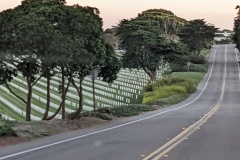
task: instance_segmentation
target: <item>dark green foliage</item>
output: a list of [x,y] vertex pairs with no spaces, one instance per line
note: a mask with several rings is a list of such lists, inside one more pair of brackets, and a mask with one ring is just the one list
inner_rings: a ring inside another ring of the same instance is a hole
[[96,111],[94,112],[91,111],[89,112],[82,113],[82,116],[85,117],[91,117],[89,116],[94,117],[96,117],[103,120],[112,120],[113,118],[114,117],[106,113],[102,113],[97,111],[96,113]]
[[132,108],[128,106],[119,106],[117,107],[113,107],[111,110],[114,116],[119,117],[127,117],[137,115],[140,113],[136,110],[135,110]]
[[205,48],[209,48],[209,47],[213,40],[215,36],[215,32],[217,31],[217,27],[216,29],[215,26],[206,23],[204,19],[196,19],[188,22],[186,26],[183,27],[180,31],[179,36],[181,41],[188,46],[189,50],[193,53],[198,53],[196,54],[200,55],[200,51]]
[[0,61],[0,85],[4,84],[8,82],[12,82],[10,81],[14,78],[13,77],[17,75],[17,70],[13,68],[8,66],[4,63],[2,62],[4,61]]
[[187,69],[187,64],[182,65],[184,64],[170,64],[171,71],[174,72],[186,72],[188,68]]
[[147,105],[137,104],[130,104],[130,105],[114,107],[110,108],[101,108],[96,111],[104,114],[108,114],[118,117],[125,117],[137,115],[142,112],[145,112],[153,110],[151,106]]
[[14,131],[12,130],[13,122],[12,122],[2,119],[2,115],[0,113],[0,137],[3,136],[10,136],[15,135]]
[[120,70],[122,68],[122,64],[118,58],[115,55],[113,48],[110,44],[105,44],[106,50],[106,56],[104,64],[102,65],[100,69],[99,76],[103,78],[103,81],[105,81],[112,84],[113,80],[117,79],[117,74]]
[[198,64],[205,64],[206,62],[205,57],[201,55],[191,55],[189,56],[189,60],[191,63]]
[[[234,30],[233,41],[236,45],[236,49],[237,47],[240,51],[240,13],[238,10],[237,17],[235,17],[234,22]],[[239,5],[235,7],[237,8],[236,9],[240,10],[238,9],[240,9]]]
[[[83,7],[78,5],[68,6],[65,0],[23,0],[22,4],[12,9],[0,12],[0,84],[7,83],[16,75],[16,71],[6,65],[5,63],[10,63],[16,67],[18,72],[22,73],[26,80],[28,88],[27,100],[13,93],[18,98],[26,104],[26,120],[30,121],[31,110],[32,88],[38,80],[38,76],[47,78],[47,98],[46,111],[43,117],[44,120],[53,118],[61,109],[63,120],[65,117],[65,103],[67,88],[71,82],[76,89],[80,100],[78,109],[76,115],[77,118],[82,110],[82,90],[81,85],[76,87],[73,77],[78,78],[80,82],[94,69],[100,69],[99,75],[104,81],[111,82],[117,78],[117,74],[121,67],[121,63],[116,57],[112,47],[105,42],[103,38],[103,22],[99,15],[100,13],[97,8],[89,7]],[[50,85],[51,77],[59,73],[61,77],[61,94],[62,101],[56,113],[52,116],[48,117],[48,113],[50,106]]]
[[122,41],[122,46],[125,48],[126,52],[123,57],[123,66],[126,68],[142,68],[148,75],[152,81],[156,81],[156,70],[166,61],[170,62],[177,61],[181,64],[184,59],[185,55],[188,54],[186,47],[182,44],[176,42],[176,35],[178,31],[184,24],[184,20],[176,16],[169,11],[161,9],[154,9],[145,11],[138,15],[138,17],[129,20],[123,19],[118,26],[117,34]]

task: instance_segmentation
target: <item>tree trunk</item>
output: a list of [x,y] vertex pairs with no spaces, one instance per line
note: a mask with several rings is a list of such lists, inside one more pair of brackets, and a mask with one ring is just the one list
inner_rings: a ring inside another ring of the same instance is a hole
[[58,109],[57,110],[53,115],[47,118],[46,119],[46,120],[50,120],[54,118],[60,111],[62,107],[62,102],[61,102]]
[[50,107],[50,77],[47,77],[47,98],[46,109],[43,117],[42,120],[46,120],[47,119]]
[[79,78],[80,82],[79,85],[79,89],[77,86],[74,81],[73,79],[72,82],[72,83],[74,87],[75,87],[78,93],[79,99],[79,106],[77,110],[70,118],[70,119],[74,120],[72,119],[77,119],[79,118],[83,108],[83,100],[82,87],[82,83],[84,79],[84,77],[80,77],[82,78]]
[[150,78],[152,82],[153,81],[156,81],[157,80],[157,76],[156,69],[151,69],[143,68],[144,70]]
[[65,85],[64,87],[65,83],[64,68],[65,67],[61,67],[62,73],[62,87],[61,85],[62,91],[62,119],[65,119],[65,101],[66,97],[65,90]]
[[26,121],[31,121],[31,105],[32,91],[31,80],[31,76],[29,77],[27,77],[28,91],[27,97],[26,112]]
[[92,81],[93,93],[93,107],[95,113],[96,110],[95,97],[95,81],[93,77]]
[[198,49],[197,53],[198,51],[198,56],[200,56],[201,50],[202,49]]
[[[61,102],[58,109],[57,110],[53,115],[47,118],[46,119],[46,120],[50,120],[54,118],[60,111],[62,107],[62,103],[64,102]],[[66,92],[65,91],[65,96],[66,98],[66,94],[68,90],[70,83],[70,81],[69,81],[65,90]]]

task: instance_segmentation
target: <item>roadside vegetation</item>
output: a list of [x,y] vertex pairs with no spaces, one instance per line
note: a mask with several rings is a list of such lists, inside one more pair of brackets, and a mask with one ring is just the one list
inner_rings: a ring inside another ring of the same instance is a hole
[[[103,31],[103,22],[100,16],[100,11],[96,8],[77,5],[67,6],[65,0],[23,0],[20,5],[12,9],[5,10],[0,13],[0,85],[4,85],[8,90],[22,102],[21,109],[26,112],[25,121],[31,121],[31,116],[34,111],[32,108],[34,86],[38,86],[37,82],[46,77],[46,99],[46,103],[38,103],[44,107],[44,113],[40,115],[43,121],[39,122],[32,122],[18,123],[6,121],[0,117],[0,136],[20,134],[23,133],[32,134],[38,137],[52,135],[51,128],[58,128],[55,133],[65,132],[65,128],[76,129],[82,128],[98,123],[91,118],[103,121],[108,120],[112,120],[121,117],[133,116],[165,106],[177,103],[185,99],[191,94],[195,92],[197,86],[207,71],[209,50],[213,41],[214,34],[217,29],[202,19],[188,21],[180,17],[176,16],[173,12],[163,9],[149,9],[140,13],[134,18],[121,20],[117,26]],[[135,104],[131,104],[115,107],[97,108],[96,110],[83,112],[83,89],[82,84],[85,77],[94,70],[98,70],[98,75],[103,81],[110,83],[117,79],[117,75],[122,67],[132,69],[143,69],[150,78],[149,85],[144,88],[144,93],[136,99]],[[66,116],[66,96],[69,91],[70,84],[74,87],[78,94],[78,106],[75,112]],[[51,82],[54,76],[59,76],[59,82],[60,100],[56,102],[59,106],[55,111],[50,106],[53,97],[50,96]],[[21,94],[9,85],[18,74],[23,75],[23,78],[27,83],[28,90],[27,94]],[[157,70],[161,70],[166,63],[169,64],[170,70],[166,72],[161,80],[157,79]],[[124,50],[120,57],[115,54],[114,49],[120,49]],[[56,120],[54,116],[61,114],[63,120]],[[49,126],[50,130],[44,130],[44,126]],[[55,112],[50,116],[49,111]],[[9,97],[3,97],[10,101]],[[90,124],[86,122],[90,119]],[[5,96],[2,92],[1,96]],[[11,110],[5,110],[11,112]]]
[[12,128],[12,127],[14,123],[14,122],[3,119],[2,115],[0,113],[0,137],[3,136],[14,136],[16,135]]
[[210,51],[209,49],[202,50],[200,56],[196,55],[193,55],[189,56],[190,62],[190,66],[178,66],[180,65],[173,66],[172,72],[168,72],[168,75],[165,75],[163,79],[159,80],[154,83],[149,85],[144,88],[144,97],[143,102],[144,104],[153,105],[158,105],[158,107],[164,107],[166,106],[175,104],[180,102],[186,99],[186,98],[197,90],[197,86],[199,83],[203,78],[208,69],[208,64],[206,60],[206,57],[208,57]]

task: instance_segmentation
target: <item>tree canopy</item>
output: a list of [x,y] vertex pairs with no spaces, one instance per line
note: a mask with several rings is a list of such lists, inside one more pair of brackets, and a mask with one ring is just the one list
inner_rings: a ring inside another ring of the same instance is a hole
[[138,17],[142,19],[151,19],[156,21],[160,24],[158,24],[159,28],[159,33],[161,36],[171,40],[176,40],[178,39],[177,34],[181,28],[185,25],[187,21],[184,19],[177,16],[172,12],[164,9],[151,9],[147,10],[142,12],[143,13],[138,14]]
[[187,52],[180,52],[184,50],[178,50],[177,47],[181,48],[184,46],[176,41],[176,35],[181,26],[183,26],[185,21],[182,19],[177,17],[170,11],[165,10],[161,9],[154,9],[145,11],[138,15],[138,17],[130,19],[131,20],[124,19],[119,23],[117,33],[122,41],[122,44],[126,51],[125,55],[123,57],[123,66],[127,68],[142,68],[149,76],[152,80],[156,80],[156,72],[159,67],[163,62],[163,60],[168,61],[174,60],[176,56],[180,58],[182,57],[177,54],[187,54]]
[[[70,83],[75,84],[73,77],[78,77],[81,82],[92,69],[97,67],[104,68],[108,67],[109,74],[105,72],[101,74],[106,81],[110,82],[116,78],[116,75],[120,69],[121,65],[112,52],[111,46],[107,46],[103,38],[102,20],[99,16],[100,11],[96,8],[78,6],[80,5],[67,6],[65,0],[23,0],[22,4],[13,9],[6,10],[0,13],[0,49],[1,57],[0,61],[1,69],[1,83],[4,83],[11,90],[10,86],[8,86],[8,82],[16,75],[16,71],[20,72],[26,79],[28,86],[28,94],[26,99],[15,94],[19,98],[26,104],[26,121],[31,120],[31,108],[32,88],[42,76],[47,78],[47,99],[46,110],[43,119],[49,119],[48,114],[50,98],[50,93],[49,89],[51,77],[60,72],[61,77],[61,84],[62,102],[59,106],[59,108],[55,115],[62,109],[62,118],[65,119],[65,103],[66,95]],[[74,85],[79,92],[79,108],[76,117],[80,114],[83,105],[81,87]],[[8,64],[15,66],[11,68]]]
[[207,24],[205,20],[203,19],[196,19],[188,22],[180,31],[179,36],[181,41],[189,47],[190,52],[200,54],[200,51],[204,48],[209,48],[210,45],[214,38],[215,34],[215,33],[218,29],[213,25],[211,24]]

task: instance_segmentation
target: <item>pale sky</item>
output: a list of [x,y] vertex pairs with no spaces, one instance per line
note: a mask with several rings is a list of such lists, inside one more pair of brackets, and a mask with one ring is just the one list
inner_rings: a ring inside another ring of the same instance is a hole
[[[139,13],[147,9],[160,8],[166,9],[171,11],[178,16],[183,18],[187,20],[200,19],[204,18],[207,22],[213,24],[217,27],[223,29],[233,29],[233,20],[236,15],[237,11],[234,9],[236,5],[240,5],[240,0],[67,0],[69,5],[75,4],[79,4],[83,6],[89,6],[96,7],[100,10],[101,14],[100,16],[103,18],[104,24],[105,29],[116,25],[122,19],[127,19],[136,17],[138,13]],[[5,9],[12,8],[20,4],[22,0],[0,0],[0,11]]]

